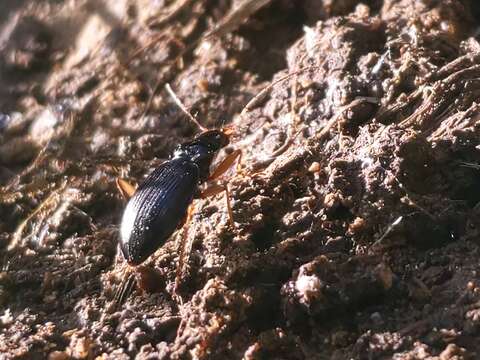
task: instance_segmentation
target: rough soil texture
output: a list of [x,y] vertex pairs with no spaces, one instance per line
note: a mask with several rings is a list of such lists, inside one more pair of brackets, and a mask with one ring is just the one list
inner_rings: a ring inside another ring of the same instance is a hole
[[[475,0],[272,1],[220,34],[199,41],[241,2],[222,0],[3,1],[0,16],[0,178],[0,358],[147,359],[480,359],[480,95],[480,4]],[[191,138],[196,131],[163,89],[166,81],[206,127],[235,123],[238,135],[220,157],[235,149],[243,150],[242,173],[229,172],[236,228],[229,227],[224,196],[196,201],[196,213],[188,229],[194,244],[178,291],[184,302],[181,306],[173,294],[180,230],[144,264],[157,278],[157,287],[151,294],[136,290],[118,310],[110,304],[122,279],[123,259],[117,252],[119,222],[125,202],[114,185],[118,176],[138,183],[171,154],[176,145]],[[241,117],[243,106],[266,85],[304,67],[310,68],[279,84]]]

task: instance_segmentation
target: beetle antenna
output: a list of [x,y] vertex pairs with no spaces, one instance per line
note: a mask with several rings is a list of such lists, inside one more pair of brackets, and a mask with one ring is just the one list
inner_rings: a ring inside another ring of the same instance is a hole
[[208,129],[201,125],[195,117],[189,112],[185,106],[177,96],[168,83],[165,86],[165,88],[174,101],[175,103],[187,116],[201,131],[207,131]]

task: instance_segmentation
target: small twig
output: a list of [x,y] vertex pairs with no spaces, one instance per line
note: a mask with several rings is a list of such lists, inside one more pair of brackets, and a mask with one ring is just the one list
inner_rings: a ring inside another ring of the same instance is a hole
[[437,218],[432,214],[413,200],[411,198],[408,191],[405,189],[401,183],[399,183],[399,187],[407,194],[400,200],[403,202],[405,198],[406,204],[411,206],[417,209],[421,212],[428,216],[431,220],[436,221],[437,221]]
[[249,101],[240,114],[240,117],[244,117],[246,113],[251,111],[253,107],[255,107],[273,87],[282,82],[292,77],[307,71],[320,68],[317,66],[308,66],[288,74],[275,81],[271,83],[265,87],[256,95]]
[[[346,110],[348,110],[357,105],[364,102],[377,103],[378,101],[374,98],[366,97],[362,97],[352,101],[351,103],[341,108],[339,112],[332,117],[328,122],[316,136],[316,140],[324,140],[331,130],[335,125]],[[283,145],[278,149],[271,154],[265,159],[261,161],[256,163],[254,167],[257,169],[261,169],[266,167],[270,165],[275,159],[277,157],[286,151],[293,142],[295,138],[299,133],[298,131],[293,135],[288,137]],[[275,84],[297,74],[298,73],[307,70],[312,67],[307,67],[286,76],[269,85],[263,90],[253,99],[249,103],[246,107],[253,103],[258,97],[262,92],[267,91]],[[317,68],[319,66],[313,66],[313,68]]]
[[[182,50],[175,58],[167,64],[174,64],[187,53],[192,50],[203,41],[215,36],[221,37],[234,30],[244,21],[258,10],[272,1],[273,0],[247,0],[235,9],[229,14],[218,24],[214,28]],[[142,119],[147,115],[153,101],[153,99],[161,86],[163,79],[159,79],[153,88],[140,119]]]
[[201,39],[202,41],[211,37],[216,36],[220,37],[238,28],[242,23],[244,21],[263,7],[270,3],[273,0],[246,0],[234,9],[218,24]]
[[57,198],[60,196],[60,192],[64,189],[67,183],[65,180],[59,187],[58,189],[53,191],[30,215],[19,224],[14,233],[11,241],[7,249],[9,251],[16,247],[19,243],[22,238],[23,233],[30,220],[50,204]]
[[354,100],[347,105],[342,107],[339,112],[332,117],[328,122],[316,136],[316,140],[322,140],[329,134],[331,130],[336,124],[346,111],[362,103],[367,102],[376,104],[379,102],[374,98],[366,97],[362,97]]
[[180,13],[192,0],[183,0],[179,1],[176,1],[175,4],[170,7],[170,9],[167,9],[166,14],[162,17],[160,19],[154,20],[150,22],[147,21],[147,25],[151,27],[155,26],[157,27],[162,25],[169,21]]
[[403,216],[399,216],[396,220],[392,222],[382,236],[376,241],[372,244],[370,248],[374,248],[378,247],[389,234],[403,221]]
[[473,169],[480,170],[480,164],[473,163],[460,161],[461,162],[458,162],[460,166],[469,168]]

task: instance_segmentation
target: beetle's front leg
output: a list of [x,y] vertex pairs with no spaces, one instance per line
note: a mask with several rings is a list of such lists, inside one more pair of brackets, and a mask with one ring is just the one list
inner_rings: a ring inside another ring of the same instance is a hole
[[220,163],[219,163],[215,169],[210,175],[207,181],[211,181],[216,179],[223,175],[223,174],[231,168],[236,161],[237,161],[237,172],[241,172],[241,165],[242,151],[238,149],[227,155]]
[[[241,160],[242,154],[241,150],[237,149],[230,154],[218,164],[214,171],[210,175],[207,181],[213,181],[219,178],[233,166],[236,161],[237,163],[237,172],[241,172]],[[199,196],[201,198],[205,198],[216,195],[222,192],[225,192],[228,213],[230,225],[234,228],[233,214],[230,197],[230,193],[227,182],[220,183],[222,184],[216,183],[210,184],[207,188],[202,191]]]

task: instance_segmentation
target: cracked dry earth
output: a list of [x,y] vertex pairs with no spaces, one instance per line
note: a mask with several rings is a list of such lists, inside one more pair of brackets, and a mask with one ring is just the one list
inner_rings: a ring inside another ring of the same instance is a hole
[[[202,38],[242,2],[225,0],[23,1],[4,0],[0,20],[0,278],[0,358],[11,359],[283,359],[480,359],[480,124],[480,6],[476,0],[341,0],[268,1],[216,36]],[[220,157],[236,149],[243,150],[242,171],[228,173],[236,228],[229,227],[223,196],[196,201],[196,211],[189,228],[193,246],[178,291],[184,301],[181,306],[173,296],[179,231],[144,264],[159,278],[155,293],[135,291],[118,310],[111,306],[115,290],[122,280],[122,258],[117,249],[119,223],[125,202],[114,186],[117,176],[138,183],[170,155],[176,145],[191,138],[196,132],[163,89],[167,81],[204,126],[218,127],[225,123],[235,124],[238,135]],[[272,90],[239,116],[246,103],[272,82]],[[304,70],[282,82],[274,82],[300,69]]]

